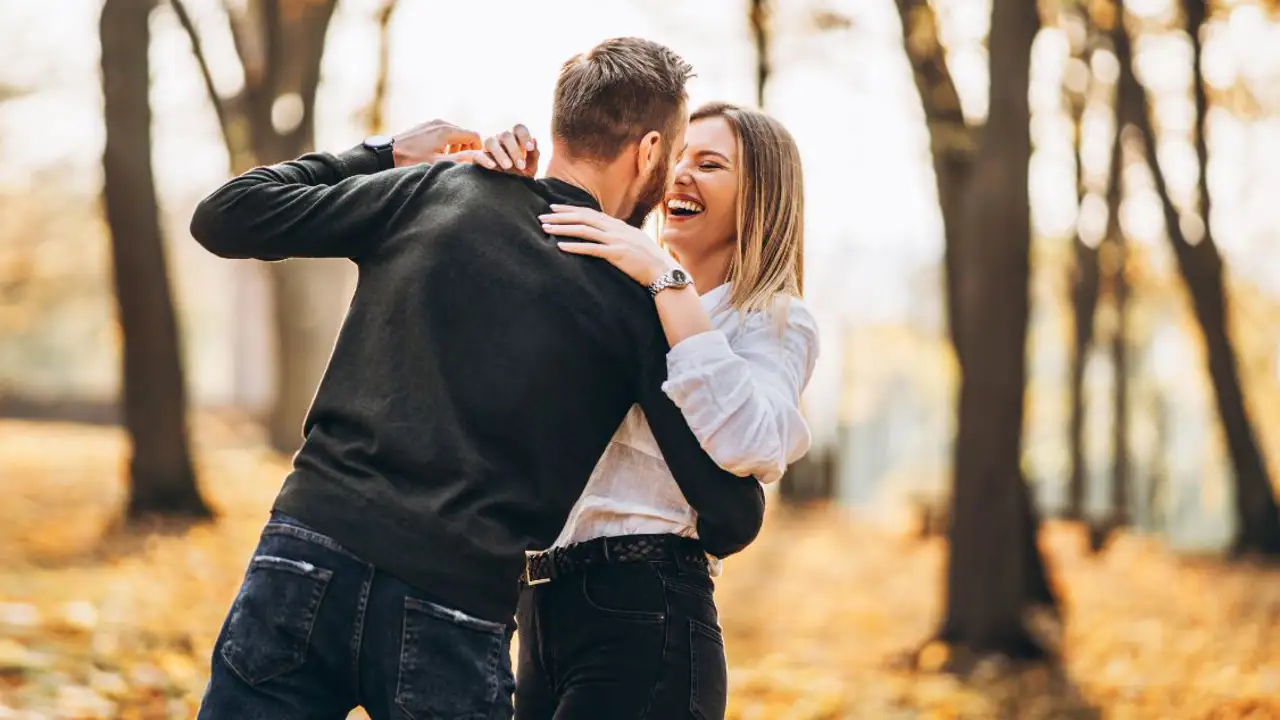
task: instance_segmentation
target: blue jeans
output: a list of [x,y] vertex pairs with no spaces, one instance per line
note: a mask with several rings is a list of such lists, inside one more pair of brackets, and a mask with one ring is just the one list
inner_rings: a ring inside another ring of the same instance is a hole
[[411,587],[354,556],[331,539],[284,515],[273,514],[263,533],[214,647],[210,679],[197,716],[198,720],[344,720],[354,707],[362,705],[374,720],[511,720],[514,683],[510,661],[510,632],[507,626],[475,618],[425,599]]

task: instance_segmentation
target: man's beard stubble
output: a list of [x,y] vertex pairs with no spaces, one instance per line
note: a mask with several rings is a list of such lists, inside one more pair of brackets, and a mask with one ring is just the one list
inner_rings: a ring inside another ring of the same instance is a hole
[[668,154],[664,152],[662,163],[649,177],[638,197],[632,212],[625,220],[628,224],[636,228],[642,228],[648,216],[664,199],[668,183],[670,164],[667,158]]

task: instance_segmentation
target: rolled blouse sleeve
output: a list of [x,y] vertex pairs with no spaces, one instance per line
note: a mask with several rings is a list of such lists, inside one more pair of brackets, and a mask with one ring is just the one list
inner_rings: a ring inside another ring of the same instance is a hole
[[755,312],[730,321],[744,324],[731,343],[719,329],[692,336],[672,347],[667,357],[668,377],[662,389],[681,410],[692,431],[710,457],[724,469],[741,476],[754,476],[762,483],[778,481],[789,465],[807,453],[811,443],[810,430],[800,410],[800,397],[814,370],[819,348],[817,325],[812,315],[798,298],[785,298],[773,313]]

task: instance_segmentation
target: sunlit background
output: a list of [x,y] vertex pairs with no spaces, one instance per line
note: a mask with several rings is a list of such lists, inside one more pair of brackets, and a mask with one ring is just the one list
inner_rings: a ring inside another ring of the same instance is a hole
[[[899,528],[926,499],[944,496],[950,477],[956,371],[947,338],[942,275],[943,232],[924,118],[903,45],[900,19],[893,0],[777,0],[764,105],[797,137],[807,178],[806,299],[821,321],[823,355],[805,399],[818,453],[834,457],[837,502],[859,521]],[[109,269],[109,239],[99,206],[104,132],[98,58],[98,0],[0,0],[0,415],[38,416],[44,407],[62,420],[110,420],[119,390],[118,334]],[[385,126],[394,132],[438,116],[488,135],[522,122],[546,140],[553,83],[563,60],[607,37],[638,34],[668,44],[693,64],[692,104],[721,99],[754,106],[756,53],[744,0],[556,0],[552,2],[401,0],[390,23]],[[1233,535],[1230,472],[1197,331],[1165,234],[1160,205],[1144,163],[1129,163],[1121,221],[1128,239],[1131,453],[1135,523],[1172,549],[1200,552],[1222,551]],[[153,15],[151,45],[154,164],[191,401],[200,412],[253,419],[268,411],[274,396],[272,326],[266,272],[261,265],[215,259],[191,240],[186,227],[194,204],[229,176],[229,157],[187,36],[171,8],[162,1]],[[1259,1],[1221,1],[1205,36],[1204,70],[1212,101],[1208,129],[1213,234],[1227,264],[1233,338],[1249,408],[1273,476],[1280,468],[1280,26]],[[1113,124],[1108,98],[1092,98],[1082,121],[1081,163],[1087,198],[1078,205],[1073,122],[1062,88],[1083,92],[1091,74],[1110,82],[1118,73],[1114,54],[1100,50],[1089,67],[1072,55],[1085,30],[1068,22],[1046,24],[1033,45],[1031,194],[1034,236],[1025,464],[1043,513],[1053,516],[1066,502],[1072,239],[1097,245],[1106,230],[1104,190]],[[1192,139],[1191,48],[1172,0],[1129,0],[1129,11],[1145,21],[1135,61],[1161,135],[1159,150],[1175,201],[1187,208],[1195,192],[1197,165]],[[382,0],[342,0],[329,30],[317,107],[316,147],[342,151],[367,135],[380,42],[375,16]],[[941,34],[966,117],[980,119],[986,114],[988,0],[935,0]],[[1088,513],[1107,510],[1114,374],[1109,352],[1096,344],[1085,364]],[[188,0],[219,92],[232,95],[244,82],[220,0]],[[314,291],[316,312],[340,317],[354,281],[350,274]],[[272,117],[281,129],[300,121],[297,99],[283,98]],[[1192,212],[1182,225],[1192,239],[1202,233]],[[1045,2],[1041,9],[1050,20],[1059,3]],[[1100,305],[1099,325],[1116,322]]]

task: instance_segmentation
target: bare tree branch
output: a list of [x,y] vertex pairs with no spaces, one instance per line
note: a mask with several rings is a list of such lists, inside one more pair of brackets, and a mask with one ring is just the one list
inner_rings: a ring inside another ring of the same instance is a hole
[[245,87],[256,87],[261,84],[264,73],[263,67],[264,63],[260,33],[246,27],[246,20],[230,6],[227,0],[223,0],[223,7],[228,19],[228,24],[237,56],[241,63],[245,77]]
[[225,134],[230,121],[230,114],[227,101],[218,92],[197,30],[191,17],[182,0],[168,0],[170,5],[188,36],[204,82],[208,96],[214,107],[220,127]]

